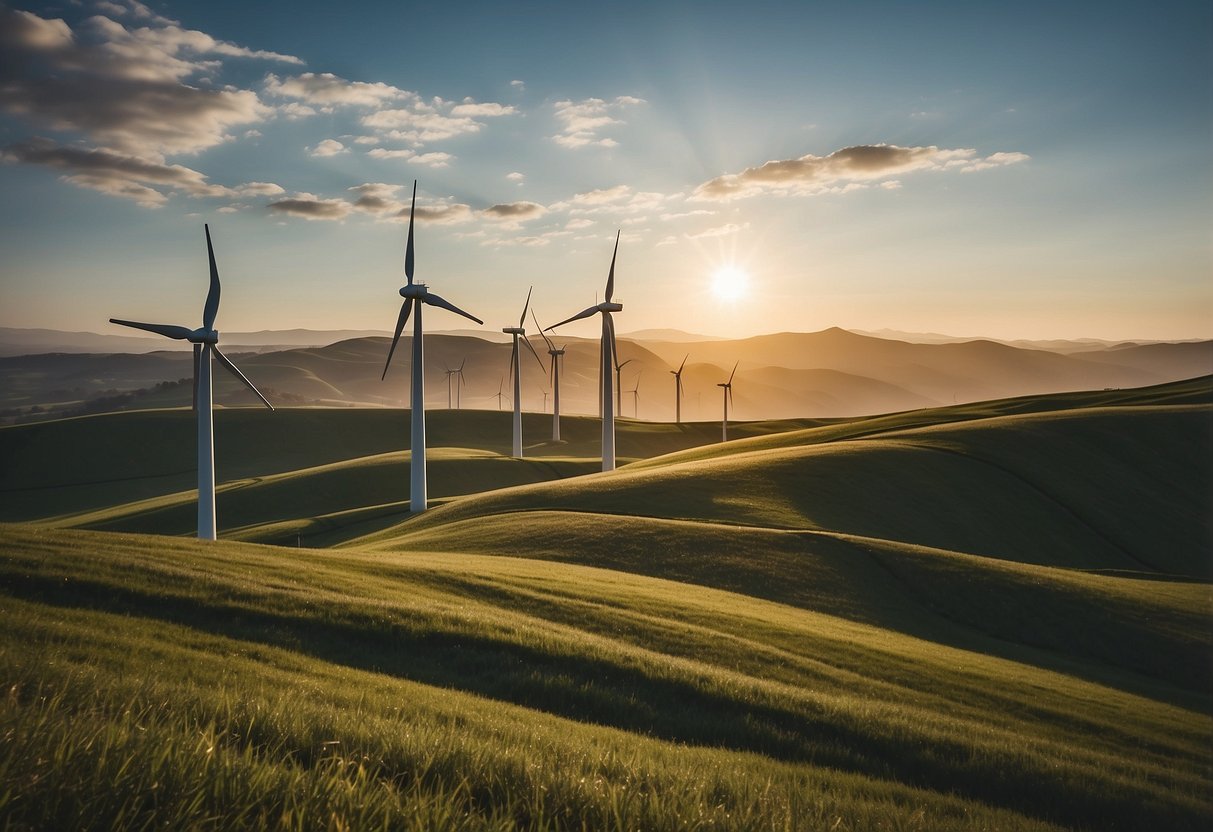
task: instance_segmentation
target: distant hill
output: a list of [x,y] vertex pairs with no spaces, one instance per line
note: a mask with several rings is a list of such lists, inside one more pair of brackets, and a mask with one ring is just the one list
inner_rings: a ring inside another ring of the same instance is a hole
[[[678,342],[620,337],[618,347],[622,370],[621,415],[655,422],[674,419],[674,369],[689,355],[683,378],[682,416],[686,421],[718,419],[722,411],[720,383],[739,361],[731,415],[737,419],[836,418],[1041,393],[1143,386],[1213,373],[1213,342],[1112,346],[1064,354],[982,340],[927,345],[877,338],[833,328],[813,333],[783,333],[736,340]],[[142,353],[95,354],[65,353],[0,357],[0,421],[112,410],[189,405],[190,385],[163,386],[192,375],[188,351],[158,351]],[[237,363],[278,405],[404,406],[408,405],[411,337],[405,335],[385,381],[381,379],[388,348],[388,336],[358,337],[316,347],[298,347],[243,355]],[[495,338],[435,332],[426,336],[426,407],[446,408],[448,400],[448,370],[464,366],[462,390],[451,377],[450,405],[497,410],[499,389],[504,395],[501,406],[511,408],[510,345]],[[562,408],[565,413],[598,415],[598,340],[557,337],[554,341],[567,348],[561,371]],[[551,411],[549,359],[541,339],[533,338],[540,362],[524,352],[522,364],[522,408],[532,412]],[[215,371],[215,399],[222,405],[256,404],[251,394],[225,372]],[[164,339],[137,339],[155,344],[172,344]],[[253,333],[263,341],[279,333]],[[242,352],[238,346],[225,348],[229,355]]]

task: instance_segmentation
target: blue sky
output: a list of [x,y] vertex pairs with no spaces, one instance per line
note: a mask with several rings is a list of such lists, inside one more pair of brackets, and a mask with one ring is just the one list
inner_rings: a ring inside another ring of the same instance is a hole
[[[622,228],[617,281],[621,332],[662,326],[734,336],[835,326],[1007,337],[1213,338],[1213,14],[1208,3],[708,3],[624,4],[528,3],[260,3],[135,1],[84,1],[1,6],[0,47],[0,325],[110,332],[109,316],[192,324],[200,314],[207,276],[201,223],[210,223],[225,284],[219,329],[390,328],[396,319],[405,230],[401,211],[418,179],[417,277],[496,329],[514,322],[530,285],[545,323],[580,311],[602,290],[614,234]],[[435,312],[426,322],[435,329],[462,325]]]

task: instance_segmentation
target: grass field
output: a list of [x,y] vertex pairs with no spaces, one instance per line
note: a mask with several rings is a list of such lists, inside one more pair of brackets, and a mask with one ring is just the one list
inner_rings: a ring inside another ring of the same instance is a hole
[[[611,474],[593,473],[596,422],[570,420],[570,443],[535,447],[532,461],[506,459],[495,413],[435,414],[430,472],[443,504],[404,521],[400,411],[299,411],[276,425],[245,411],[222,412],[217,441],[234,455],[220,461],[222,542],[192,541],[189,487],[152,485],[173,443],[149,428],[188,422],[189,413],[149,412],[0,429],[6,516],[27,521],[0,525],[0,738],[0,816],[8,828],[561,829],[1204,829],[1213,823],[1213,587],[1209,579],[1213,384],[1207,379],[1156,388],[1010,400],[850,421],[747,425],[739,442],[706,445],[717,426],[621,425],[621,444],[636,461]],[[85,473],[54,458],[123,459],[131,485],[98,482],[60,496],[51,478]],[[282,434],[314,440],[279,457],[268,445]],[[295,538],[329,549],[256,545],[239,541]],[[37,484],[53,495],[38,514]]]

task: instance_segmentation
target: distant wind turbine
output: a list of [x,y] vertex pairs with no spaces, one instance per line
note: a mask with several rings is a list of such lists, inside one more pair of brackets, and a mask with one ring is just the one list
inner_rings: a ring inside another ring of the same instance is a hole
[[456,375],[459,371],[446,368],[443,370],[445,371],[448,389],[448,410],[452,409],[452,377]]
[[512,335],[513,340],[511,362],[511,372],[513,376],[513,393],[514,397],[513,420],[513,438],[512,453],[513,457],[521,459],[523,455],[522,450],[522,423],[520,382],[521,368],[519,358],[519,347],[520,337],[543,371],[543,366],[541,360],[526,336],[526,332],[523,326],[528,308],[532,290],[528,290],[527,298],[517,327],[509,327],[503,328],[503,332]]
[[724,399],[724,403],[722,427],[722,441],[728,442],[727,430],[728,424],[728,409],[729,403],[732,399],[732,382],[739,362],[736,362],[734,368],[726,383],[718,383],[717,386],[723,388]]
[[551,381],[553,400],[553,420],[552,441],[560,441],[560,400],[559,369],[560,359],[565,355],[565,346],[557,349],[541,327],[533,310],[531,310],[533,319],[539,332],[544,340],[551,358]]
[[502,408],[502,400],[504,397],[503,389],[504,383],[504,377],[502,377],[499,382],[499,389],[498,393],[489,398],[495,398],[498,400],[499,412]]
[[175,325],[143,323],[111,318],[112,323],[152,332],[172,339],[188,341],[194,345],[194,399],[197,418],[198,491],[198,538],[205,540],[216,540],[215,488],[213,425],[212,355],[260,398],[267,408],[274,409],[262,394],[218,348],[219,333],[214,328],[220,300],[220,282],[208,226],[204,225],[207,244],[210,273],[210,285],[203,311],[202,326],[193,330]]
[[675,378],[676,406],[676,424],[681,425],[681,395],[684,390],[681,377],[686,362],[689,357],[689,352],[676,372],[673,370],[669,371]]
[[621,373],[622,368],[628,364],[633,362],[635,359],[629,359],[621,363],[617,363],[617,356],[616,354],[615,372],[616,404],[617,413],[622,414],[622,396]]
[[638,390],[642,372],[642,371],[636,377],[634,389],[628,391],[633,396],[634,404],[634,418],[638,418],[638,408],[639,394]]
[[459,368],[454,371],[455,375],[457,376],[456,389],[456,408],[461,410],[461,391],[465,381],[463,372],[466,362],[466,356],[461,362]]
[[619,240],[618,232],[607,281],[604,301],[548,328],[550,330],[570,322],[586,318],[598,313],[602,313],[602,332],[600,346],[600,364],[602,419],[602,471],[615,470],[615,441],[612,381],[613,381],[612,367],[616,351],[615,332],[611,314],[622,311],[622,303],[612,302],[614,283],[614,273]]
[[414,220],[417,183],[415,179],[410,210],[405,259],[406,286],[398,291],[404,299],[382,377],[386,379],[386,373],[404,327],[415,305],[416,310],[411,348],[412,353],[411,416],[410,506],[411,512],[423,512],[427,507],[424,388],[422,307],[427,304],[446,309],[482,325],[483,321],[453,305],[444,299],[429,292],[426,284],[414,283]]

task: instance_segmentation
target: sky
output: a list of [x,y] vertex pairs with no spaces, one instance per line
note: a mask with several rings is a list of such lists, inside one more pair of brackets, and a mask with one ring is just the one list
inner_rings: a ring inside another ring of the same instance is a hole
[[[736,2],[627,3],[165,2],[74,0],[0,5],[0,326],[132,334],[106,321],[113,317],[197,326],[208,283],[203,223],[210,225],[224,287],[218,329],[392,329],[399,307],[409,198],[417,180],[416,278],[495,329],[517,324],[527,292],[543,325],[574,315],[601,297],[617,232],[618,331],[661,328],[734,337],[840,326],[1008,338],[1213,339],[1213,5],[1208,3]],[[426,330],[460,329],[464,319],[432,309]],[[569,335],[595,335],[595,321],[562,328]]]

